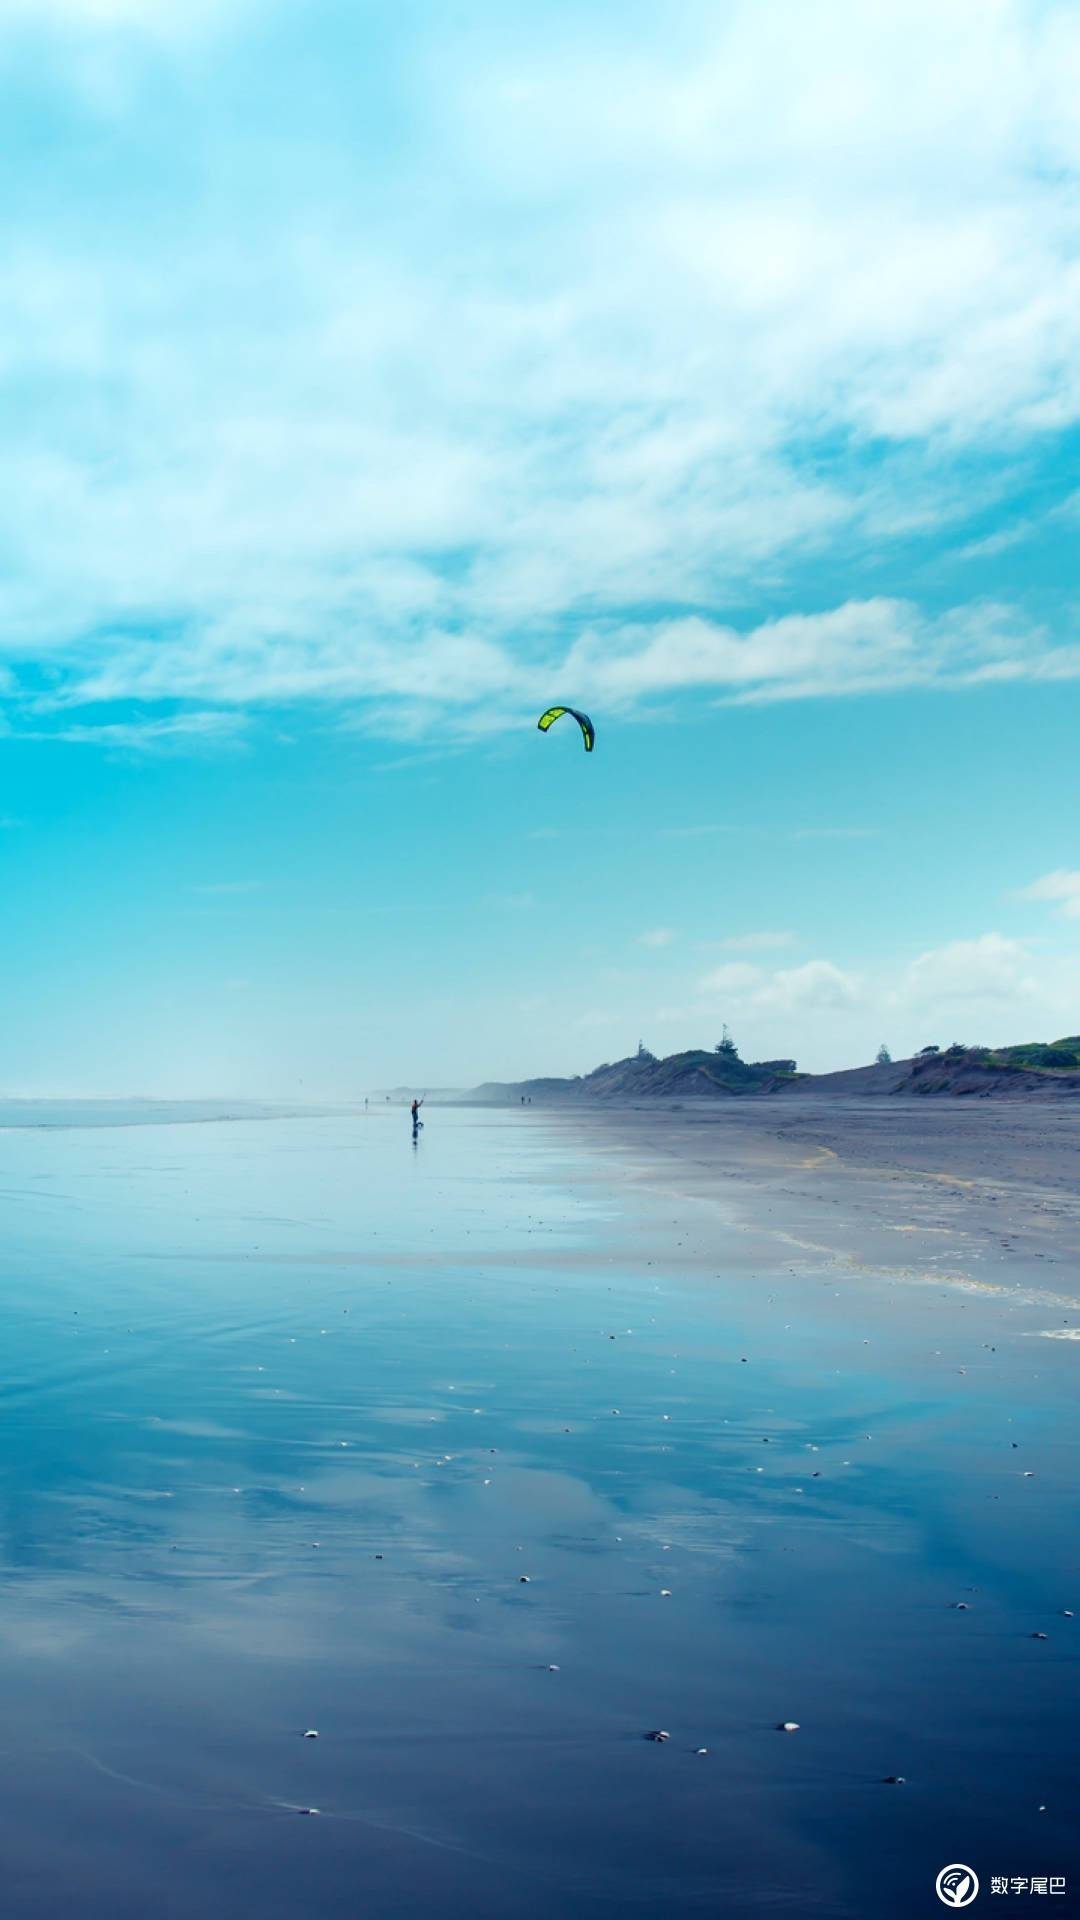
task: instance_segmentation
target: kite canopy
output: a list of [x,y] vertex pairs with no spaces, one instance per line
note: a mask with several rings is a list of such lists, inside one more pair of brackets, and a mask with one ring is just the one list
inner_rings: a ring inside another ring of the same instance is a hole
[[586,752],[592,752],[595,744],[595,729],[588,715],[578,710],[562,706],[554,706],[544,712],[538,722],[538,729],[546,733],[558,719],[565,715],[569,715],[578,722],[581,729]]

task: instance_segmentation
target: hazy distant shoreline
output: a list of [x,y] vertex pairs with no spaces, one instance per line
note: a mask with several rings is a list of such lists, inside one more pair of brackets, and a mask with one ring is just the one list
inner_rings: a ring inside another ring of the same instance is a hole
[[0,1098],[0,1130],[55,1129],[96,1127],[125,1127],[321,1117],[343,1110],[328,1104],[307,1106],[223,1100],[157,1100],[149,1098],[99,1099]]

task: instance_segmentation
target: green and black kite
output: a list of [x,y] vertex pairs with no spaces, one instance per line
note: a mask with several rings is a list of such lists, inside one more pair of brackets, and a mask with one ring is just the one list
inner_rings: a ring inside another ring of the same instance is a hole
[[595,730],[592,722],[587,714],[572,708],[561,706],[554,706],[545,711],[540,717],[538,723],[539,730],[547,732],[560,717],[568,714],[577,721],[581,729],[586,752],[592,752],[595,745]]

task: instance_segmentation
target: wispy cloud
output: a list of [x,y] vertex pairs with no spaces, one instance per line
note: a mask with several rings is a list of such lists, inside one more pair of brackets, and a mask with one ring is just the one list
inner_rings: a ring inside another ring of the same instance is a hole
[[1055,904],[1065,918],[1080,919],[1080,870],[1059,869],[1044,875],[1019,892],[1018,898]]
[[877,599],[849,602],[823,613],[788,615],[742,631],[695,616],[612,632],[595,629],[575,644],[562,671],[591,696],[624,703],[681,689],[713,690],[726,701],[743,704],[893,690],[913,686],[965,686],[991,678],[1080,678],[1080,646],[1053,642],[1046,631],[1005,606],[991,603],[958,607],[930,619],[905,600]]
[[708,994],[741,994],[752,989],[756,989],[765,977],[759,967],[749,963],[732,962],[710,971],[700,982],[701,991]]
[[246,728],[246,717],[240,713],[211,709],[121,722],[70,722],[47,729],[35,727],[20,730],[20,738],[92,746],[141,755],[150,755],[209,745],[235,744]]
[[638,944],[651,949],[661,949],[669,947],[676,938],[674,931],[666,927],[658,927],[642,932],[638,937]]
[[162,40],[172,45],[195,36],[239,11],[243,0],[186,0],[182,8],[173,4],[173,0],[0,0],[0,16],[6,21],[9,32],[21,25],[38,29],[44,24],[54,24],[76,30],[91,47],[99,35],[108,44],[109,36],[118,29],[131,29],[139,37]]
[[[1080,413],[1080,272],[1074,260],[1075,86],[1080,22],[1065,0],[835,1],[826,16],[793,0],[703,10],[690,0],[621,28],[596,0],[550,15],[478,4],[467,32],[435,10],[293,9],[229,0],[6,0],[14,93],[47,55],[51,84],[32,140],[12,152],[25,192],[8,198],[0,291],[0,354],[8,381],[0,471],[6,504],[0,647],[28,698],[80,714],[58,738],[138,751],[211,743],[211,725],[87,720],[83,709],[126,702],[237,710],[318,702],[391,739],[478,738],[545,702],[553,679],[616,711],[690,695],[743,704],[1080,676],[1080,646],[1019,602],[927,608],[902,591],[912,541],[961,542],[1001,504],[1009,462],[1031,460]],[[823,580],[885,581],[831,606]],[[82,186],[68,164],[73,149],[96,155]]]
[[817,839],[822,840],[855,840],[873,837],[879,832],[876,828],[865,826],[810,826],[796,829],[794,835],[797,840]]
[[261,890],[264,882],[252,879],[201,883],[192,886],[191,891],[199,894],[223,896],[242,895]]
[[731,823],[700,823],[662,828],[658,830],[661,837],[684,838],[706,837],[731,833],[738,829]]
[[731,951],[763,951],[788,947],[795,943],[796,936],[793,932],[761,930],[725,938],[716,943],[719,947]]

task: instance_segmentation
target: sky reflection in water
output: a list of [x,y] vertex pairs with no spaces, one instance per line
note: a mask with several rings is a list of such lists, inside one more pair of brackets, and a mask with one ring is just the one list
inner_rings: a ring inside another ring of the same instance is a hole
[[[1075,1629],[1073,1348],[1001,1330],[992,1304],[847,1293],[779,1271],[703,1283],[666,1271],[616,1189],[574,1178],[567,1135],[542,1117],[434,1112],[414,1155],[403,1112],[364,1117],[0,1134],[0,1189],[4,1211],[0,1668],[7,1705],[0,1835],[7,1913],[17,1917],[341,1913],[536,1916],[779,1911],[844,1915],[929,1913],[937,1867],[963,1859],[983,1874],[1080,1873],[1073,1841]],[[714,1225],[712,1255],[725,1270],[724,1227]]]

